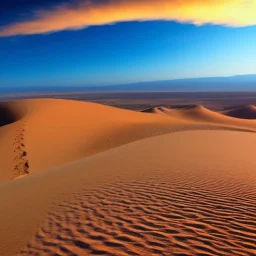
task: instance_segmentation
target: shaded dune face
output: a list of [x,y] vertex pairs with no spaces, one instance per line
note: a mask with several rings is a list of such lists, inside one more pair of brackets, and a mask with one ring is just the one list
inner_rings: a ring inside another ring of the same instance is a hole
[[8,104],[1,104],[0,107],[0,127],[13,123],[19,120],[20,116],[20,115],[13,110]]
[[16,121],[17,121],[17,117],[7,108],[0,106],[0,127],[6,125],[7,125]]
[[249,106],[233,109],[221,112],[225,115],[237,118],[246,119],[256,119],[256,107],[253,105],[247,105]]

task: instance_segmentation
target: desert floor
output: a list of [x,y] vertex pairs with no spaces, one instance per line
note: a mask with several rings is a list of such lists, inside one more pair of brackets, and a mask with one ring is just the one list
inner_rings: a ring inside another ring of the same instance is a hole
[[256,143],[256,106],[250,105],[214,111],[200,105],[175,108],[160,107],[146,108],[142,113],[88,102],[54,99],[32,99],[6,102],[0,104],[0,255],[4,256],[21,255],[116,255],[166,255],[184,256],[195,255],[199,256],[216,255],[256,255],[256,163],[255,159]]

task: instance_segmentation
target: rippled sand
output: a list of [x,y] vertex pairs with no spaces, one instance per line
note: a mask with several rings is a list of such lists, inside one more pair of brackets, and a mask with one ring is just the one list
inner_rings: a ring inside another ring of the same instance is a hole
[[[255,162],[256,136],[254,132],[254,120],[242,120],[219,113],[211,114],[200,107],[191,110],[177,110],[159,109],[153,110],[159,114],[140,113],[112,108],[95,104],[56,100],[34,100],[13,103],[9,105],[16,115],[16,119],[0,128],[0,135],[3,139],[1,146],[1,161],[6,168],[1,173],[0,193],[1,255],[192,255],[256,255],[256,179]],[[8,162],[11,157],[16,157],[12,163]],[[24,111],[17,113],[22,107]],[[19,164],[15,170],[17,160]],[[205,114],[209,116],[202,119]]]

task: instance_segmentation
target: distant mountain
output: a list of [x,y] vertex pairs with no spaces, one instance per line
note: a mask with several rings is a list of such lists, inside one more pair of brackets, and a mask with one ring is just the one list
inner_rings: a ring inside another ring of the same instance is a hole
[[145,92],[159,91],[157,92],[166,91],[180,91],[217,91],[256,91],[256,74],[254,75],[244,75],[228,77],[219,77],[203,78],[181,79],[160,81],[142,82],[138,83],[124,84],[108,86],[92,87],[84,89],[90,91],[125,92],[125,91],[132,92],[137,92],[141,91]]
[[180,79],[173,80],[155,81],[135,83],[114,85],[104,86],[95,86],[91,87],[85,86],[62,86],[20,87],[0,87],[0,93],[4,94],[11,93],[45,93],[58,92],[63,93],[74,92],[189,92],[220,91],[256,91],[256,74],[251,75],[241,75],[229,77],[216,77],[202,78]]

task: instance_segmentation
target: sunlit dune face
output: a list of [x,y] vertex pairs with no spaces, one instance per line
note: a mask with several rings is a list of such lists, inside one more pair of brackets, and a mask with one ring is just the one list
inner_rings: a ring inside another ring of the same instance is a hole
[[199,0],[123,0],[113,0],[111,1],[103,1],[95,3],[88,1],[83,1],[78,5],[74,6],[68,5],[62,5],[49,10],[40,10],[36,12],[33,19],[8,25],[0,29],[0,36],[8,36],[22,34],[39,34],[71,29],[79,29],[96,25],[102,25],[125,21],[169,20],[200,25],[210,23],[231,26],[245,26],[256,25],[256,0],[209,0],[205,1]]

